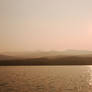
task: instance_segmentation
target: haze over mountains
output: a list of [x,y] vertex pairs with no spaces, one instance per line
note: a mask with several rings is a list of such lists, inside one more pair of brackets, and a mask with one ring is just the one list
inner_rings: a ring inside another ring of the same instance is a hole
[[0,55],[0,60],[9,60],[17,58],[16,57],[5,55]]
[[87,56],[85,57],[90,56],[92,56],[92,51],[88,51],[84,50],[86,51],[82,50],[66,50],[64,51],[43,51],[29,52],[6,52],[1,54],[0,56],[0,60],[4,60],[5,58],[5,60],[14,59],[21,59],[34,58],[48,57],[51,58],[49,57],[53,58],[57,57],[70,56]]
[[46,51],[48,52],[44,51],[30,52],[10,52],[4,53],[0,55],[0,66],[4,65],[4,66],[8,65],[8,66],[12,65],[16,66],[14,65],[92,65],[92,51],[88,51],[74,50],[68,50],[64,51]]

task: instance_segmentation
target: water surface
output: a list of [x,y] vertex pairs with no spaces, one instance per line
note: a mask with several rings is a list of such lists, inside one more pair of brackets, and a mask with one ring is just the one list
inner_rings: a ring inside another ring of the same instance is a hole
[[0,92],[92,92],[92,66],[1,66],[0,69]]

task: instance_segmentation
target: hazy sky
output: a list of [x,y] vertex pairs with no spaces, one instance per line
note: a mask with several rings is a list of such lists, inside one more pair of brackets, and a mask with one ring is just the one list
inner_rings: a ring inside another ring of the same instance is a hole
[[92,50],[92,0],[0,0],[0,51],[22,51],[41,50],[56,50],[73,49]]

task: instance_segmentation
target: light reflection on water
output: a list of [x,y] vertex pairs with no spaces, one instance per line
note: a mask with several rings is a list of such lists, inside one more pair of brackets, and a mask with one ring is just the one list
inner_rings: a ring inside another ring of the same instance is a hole
[[92,66],[7,66],[8,67],[4,66],[0,67],[0,92],[92,92]]

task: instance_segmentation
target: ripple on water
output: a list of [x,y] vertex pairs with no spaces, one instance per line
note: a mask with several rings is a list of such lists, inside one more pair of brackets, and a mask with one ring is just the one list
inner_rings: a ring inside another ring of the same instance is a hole
[[16,67],[0,67],[0,92],[91,92],[92,90],[92,76],[91,71],[92,73],[92,67],[86,66],[33,66],[35,67],[30,66],[30,67],[25,66],[21,67],[20,66]]

